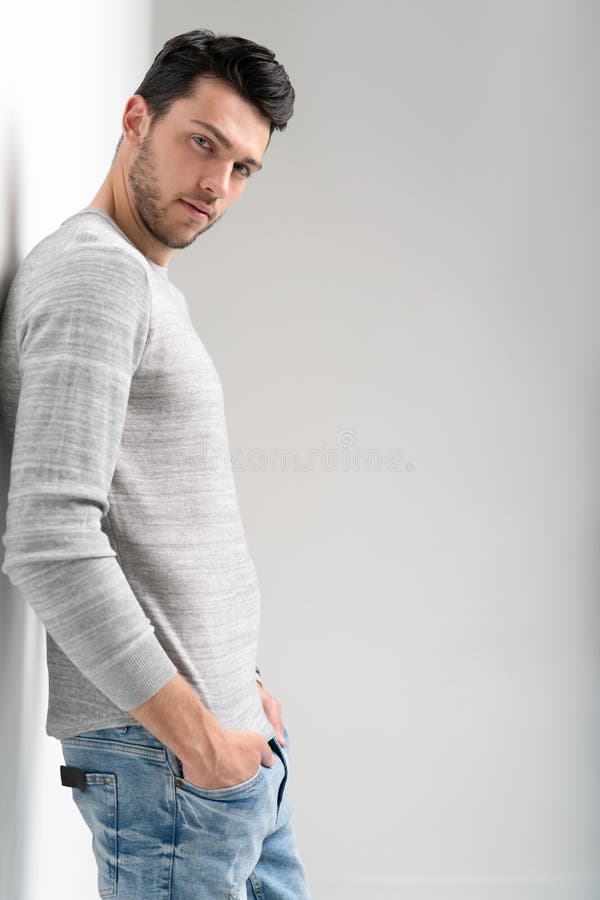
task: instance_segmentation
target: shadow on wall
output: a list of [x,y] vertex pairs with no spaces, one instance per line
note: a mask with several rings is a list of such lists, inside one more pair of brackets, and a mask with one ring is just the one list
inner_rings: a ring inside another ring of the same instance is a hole
[[[31,678],[31,661],[39,669],[39,661],[31,651],[32,627],[32,612],[4,574],[0,573],[0,758],[4,762],[0,769],[0,795],[2,808],[5,812],[0,821],[0,896],[20,900],[26,895],[23,877],[26,863],[27,795],[29,790],[26,767],[27,762],[28,714],[27,699],[28,683]],[[19,204],[19,169],[16,151],[16,138],[9,133],[5,146],[5,170],[2,174],[2,180],[6,186],[3,229],[5,253],[0,279],[0,316],[12,281],[20,264],[18,244]],[[7,497],[9,484],[10,456],[4,435],[0,432],[0,533],[4,535],[6,528]],[[4,559],[4,544],[0,548],[0,566]]]

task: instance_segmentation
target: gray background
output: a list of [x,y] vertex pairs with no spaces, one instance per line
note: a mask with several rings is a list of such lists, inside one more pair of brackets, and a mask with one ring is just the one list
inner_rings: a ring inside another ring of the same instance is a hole
[[[35,223],[41,236],[91,199],[110,164],[125,101],[168,36],[196,27],[241,34],[275,49],[297,90],[296,112],[285,133],[274,135],[261,172],[221,223],[170,263],[170,277],[185,293],[195,324],[221,374],[242,513],[262,587],[261,665],[267,686],[282,702],[292,755],[290,789],[298,842],[317,900],[482,900],[599,900],[600,813],[598,681],[600,312],[598,122],[600,6],[592,2],[444,2],[395,3],[185,2],[154,3],[152,22],[141,2],[139,20],[123,24],[113,4],[99,46],[105,68],[119,76],[109,112],[90,116],[87,106],[68,121],[86,122],[85,149],[99,141],[92,164],[69,129],[50,131],[66,173],[79,166],[68,195]],[[33,806],[55,823],[57,808],[89,855],[88,843],[59,789],[44,782]],[[49,884],[64,885],[65,845],[42,858],[41,842],[26,844]],[[107,95],[95,69],[85,89],[89,99]],[[111,29],[122,37],[126,51],[110,46]],[[33,153],[27,180],[41,178]],[[64,12],[74,31],[73,7]]]
[[[297,89],[296,111],[286,132],[274,135],[262,171],[224,222],[174,259],[170,268],[223,375],[231,443],[242,454],[256,447],[260,459],[281,448],[287,461],[306,459],[310,449],[351,443],[349,460],[372,448],[383,470],[327,471],[323,464],[308,472],[252,471],[248,463],[237,474],[242,510],[263,587],[262,667],[284,705],[296,766],[292,782],[298,837],[319,900],[355,898],[599,898],[598,527],[600,361],[598,115],[600,6],[592,3],[226,3],[175,2],[156,6],[155,47],[173,34],[202,25],[251,37],[275,49]],[[385,457],[395,449],[402,464],[391,471]]]

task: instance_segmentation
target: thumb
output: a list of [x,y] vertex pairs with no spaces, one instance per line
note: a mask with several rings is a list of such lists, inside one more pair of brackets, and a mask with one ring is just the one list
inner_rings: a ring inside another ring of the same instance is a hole
[[280,711],[278,711],[271,720],[271,724],[272,724],[276,732],[277,741],[281,746],[285,746],[286,742],[284,736],[284,726],[282,720]]
[[261,764],[270,767],[274,765],[276,761],[276,757],[271,748],[265,739],[261,752]]

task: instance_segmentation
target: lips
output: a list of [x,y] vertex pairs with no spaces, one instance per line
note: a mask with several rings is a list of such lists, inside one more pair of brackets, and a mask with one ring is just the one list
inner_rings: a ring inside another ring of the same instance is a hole
[[191,206],[200,212],[205,214],[209,218],[211,214],[209,208],[202,204],[190,201],[184,200],[185,203]]

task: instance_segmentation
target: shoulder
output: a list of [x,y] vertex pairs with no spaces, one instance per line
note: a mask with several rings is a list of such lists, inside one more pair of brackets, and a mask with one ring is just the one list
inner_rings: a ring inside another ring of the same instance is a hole
[[52,307],[76,302],[85,306],[87,301],[108,307],[126,302],[126,307],[134,317],[149,315],[151,286],[149,265],[143,254],[114,227],[99,215],[86,215],[76,214],[37,244],[24,259],[11,290],[15,295],[13,299],[21,318],[41,306]]
[[48,278],[83,279],[96,276],[105,276],[117,281],[124,276],[148,285],[149,281],[150,267],[144,255],[124,235],[116,225],[98,211],[86,208],[63,221],[59,227],[36,244],[23,261],[19,270],[20,279],[40,283]]
[[145,257],[123,234],[114,224],[98,212],[88,209],[76,214],[63,222],[61,226],[50,238],[54,238],[54,265],[60,271],[71,268],[77,277],[107,277],[118,284],[124,278],[142,283],[148,288],[150,267]]

